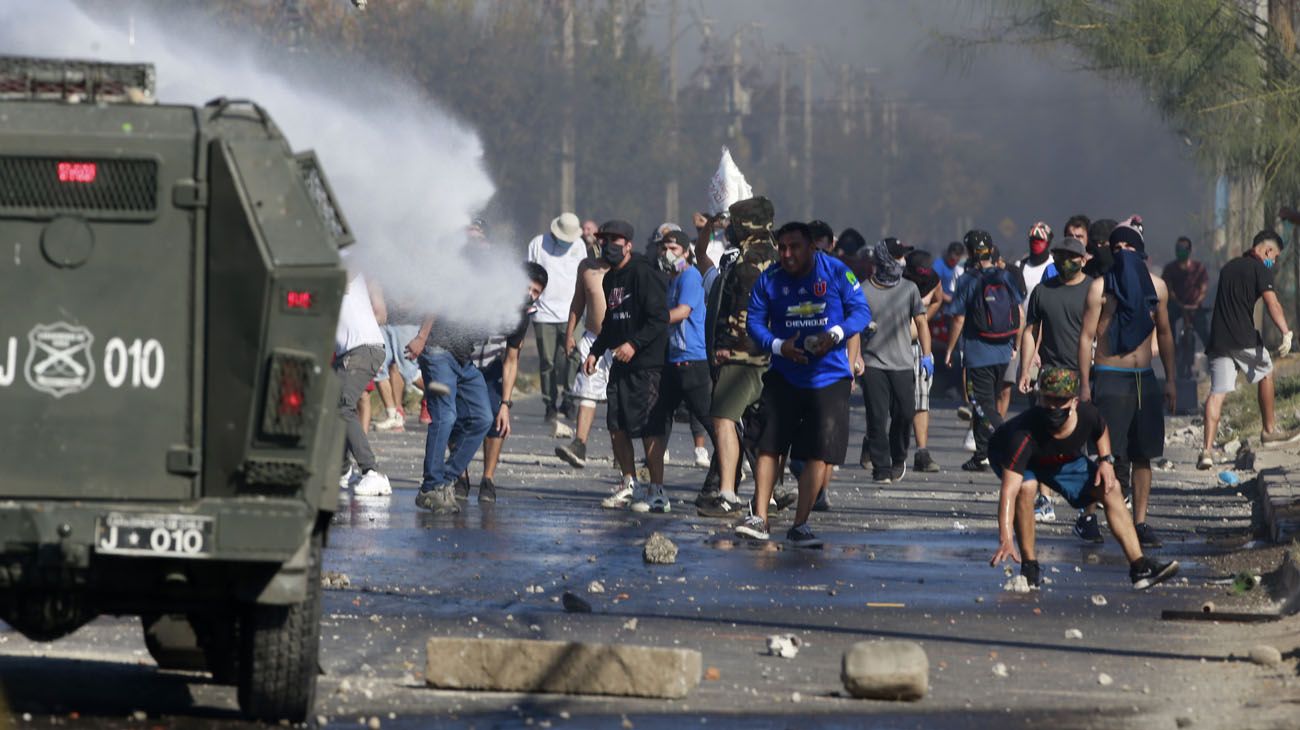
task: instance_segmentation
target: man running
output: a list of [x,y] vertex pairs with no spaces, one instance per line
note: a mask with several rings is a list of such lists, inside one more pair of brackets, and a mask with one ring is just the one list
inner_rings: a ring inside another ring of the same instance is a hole
[[[1142,233],[1129,224],[1115,226],[1108,237],[1112,263],[1104,276],[1090,283],[1078,351],[1082,387],[1080,398],[1093,400],[1109,427],[1119,474],[1131,471],[1133,519],[1141,545],[1158,549],[1162,543],[1146,521],[1152,478],[1151,461],[1164,455],[1164,405],[1173,413],[1176,399],[1173,340],[1166,309],[1168,294],[1165,282],[1147,270]],[[1154,337],[1167,378],[1163,400],[1151,365]],[[1090,378],[1088,367],[1090,362],[1095,374]]]
[[[1135,589],[1144,590],[1177,574],[1178,562],[1158,563],[1144,556],[1114,472],[1114,459],[1107,425],[1097,407],[1079,400],[1080,380],[1076,372],[1065,368],[1044,368],[1040,376],[1038,404],[1000,426],[990,441],[990,457],[995,471],[1002,480],[998,507],[999,546],[989,564],[996,566],[1009,558],[1021,564],[1021,573],[1032,588],[1042,586],[1041,566],[1036,559],[1034,505],[1038,484],[1045,484],[1077,508],[1102,501],[1110,527],[1130,563],[1129,577]],[[1095,462],[1086,457],[1087,447],[1094,447],[1099,458]]]
[[631,439],[644,437],[650,413],[658,397],[662,370],[666,357],[668,313],[666,302],[667,278],[644,256],[633,253],[633,227],[625,221],[611,220],[602,225],[597,234],[602,243],[602,254],[611,267],[602,282],[607,308],[602,326],[582,366],[589,376],[596,372],[600,358],[609,350],[614,354],[607,389],[607,422],[615,459],[623,479],[601,503],[606,508],[631,508],[635,511],[669,512],[671,506],[661,484],[637,485],[635,455]]
[[915,412],[916,367],[913,362],[912,331],[918,331],[922,363],[932,373],[933,363],[924,306],[918,287],[903,279],[904,259],[912,249],[894,238],[886,238],[875,245],[872,254],[874,269],[871,279],[862,289],[876,327],[873,332],[866,334],[860,349],[865,368],[860,380],[866,414],[867,432],[864,442],[863,468],[870,466],[873,481],[881,485],[901,481],[906,472],[909,433],[912,429]]
[[1235,390],[1237,371],[1243,372],[1251,383],[1256,384],[1262,425],[1261,442],[1265,445],[1290,441],[1297,434],[1278,429],[1274,409],[1274,385],[1271,359],[1263,344],[1262,334],[1254,325],[1253,312],[1256,301],[1262,298],[1269,316],[1282,334],[1279,358],[1290,352],[1293,338],[1274,288],[1273,266],[1280,254],[1281,240],[1275,232],[1266,229],[1255,236],[1250,250],[1221,269],[1206,352],[1210,359],[1211,389],[1204,406],[1204,446],[1197,463],[1197,469],[1210,469],[1214,463],[1212,451],[1223,403],[1228,393]]
[[848,403],[853,375],[845,345],[848,335],[866,330],[872,316],[855,275],[838,259],[816,251],[808,224],[791,221],[777,232],[780,266],[765,270],[754,286],[749,305],[748,332],[759,348],[773,353],[772,369],[764,376],[761,399],[766,418],[759,439],[755,495],[749,516],[735,528],[739,535],[765,540],[769,538],[768,505],[776,482],[779,459],[786,453],[805,462],[800,478],[796,515],[785,539],[796,547],[819,547],[822,543],[806,524],[824,477],[832,465],[842,463],[848,446]]
[[[606,301],[602,283],[611,265],[598,252],[597,256],[584,259],[579,266],[577,282],[570,307],[565,336],[565,351],[581,363],[585,361],[596,338],[600,333],[606,310]],[[598,403],[606,401],[606,389],[613,354],[607,353],[598,360],[594,371],[588,375],[585,368],[579,367],[572,384],[571,393],[577,401],[577,420],[574,440],[569,444],[555,448],[556,455],[574,467],[583,468],[586,463],[586,450]],[[580,340],[575,341],[574,336],[579,319],[583,320],[585,331]]]

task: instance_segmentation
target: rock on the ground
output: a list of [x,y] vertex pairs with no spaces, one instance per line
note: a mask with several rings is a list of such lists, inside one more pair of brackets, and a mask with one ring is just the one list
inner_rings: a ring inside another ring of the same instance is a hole
[[589,583],[588,588],[588,593],[598,594],[606,592],[603,583],[597,580],[594,580]]
[[1113,684],[1113,678],[1108,674],[1103,672],[1098,674],[1097,679],[1099,685],[1104,686],[1109,686]]
[[671,564],[675,563],[678,551],[676,545],[661,533],[655,531],[646,541],[643,552],[643,558],[646,563],[655,564]]
[[914,701],[923,698],[928,689],[928,659],[924,650],[918,643],[907,641],[866,641],[855,643],[842,657],[842,681],[850,696],[861,698]]
[[1083,634],[1079,629],[1075,628],[1071,628],[1066,630],[1064,635],[1066,639],[1083,639]]
[[1256,664],[1269,667],[1277,667],[1281,665],[1283,660],[1281,653],[1278,649],[1270,645],[1258,645],[1250,649],[1249,656],[1250,661]]
[[1108,602],[1104,595],[1099,594],[1095,594],[1090,598],[1091,602],[1094,606],[1101,607],[1107,606]]
[[615,644],[516,639],[481,639],[434,637],[427,642],[426,681],[430,686],[443,689],[609,695],[678,699],[687,696],[700,682],[703,669],[701,653],[695,650]]
[[1022,594],[1029,593],[1031,589],[1026,577],[1023,575],[1017,575],[1005,583],[1003,587],[1004,591]]

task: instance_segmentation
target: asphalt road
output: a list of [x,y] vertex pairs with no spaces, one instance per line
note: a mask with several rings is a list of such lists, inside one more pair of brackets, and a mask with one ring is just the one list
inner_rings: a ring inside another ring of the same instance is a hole
[[[461,515],[437,517],[413,507],[423,447],[423,429],[373,437],[396,491],[391,498],[341,498],[326,554],[326,570],[351,584],[325,592],[318,715],[330,726],[351,726],[376,716],[384,727],[944,727],[1295,727],[1299,697],[1293,665],[1280,672],[1239,659],[1251,645],[1296,634],[1295,621],[1261,625],[1160,621],[1162,608],[1194,608],[1223,594],[1212,560],[1249,540],[1250,506],[1247,497],[1190,468],[1191,452],[1172,452],[1180,467],[1157,475],[1150,521],[1167,540],[1159,554],[1182,562],[1181,579],[1141,594],[1130,589],[1125,561],[1113,540],[1094,548],[1071,536],[1069,509],[1058,503],[1060,520],[1040,529],[1040,558],[1052,584],[1027,596],[1005,592],[1005,573],[986,564],[996,545],[994,476],[961,473],[960,429],[950,410],[936,410],[931,452],[946,469],[879,489],[855,463],[838,470],[832,485],[833,512],[814,515],[813,526],[828,544],[820,551],[735,540],[728,524],[696,516],[691,502],[705,471],[681,463],[690,452],[686,427],[674,433],[668,479],[675,509],[666,516],[603,511],[598,502],[615,481],[604,427],[596,428],[587,470],[572,470],[552,456],[555,444],[535,399],[523,399],[498,477],[501,500],[490,508],[471,503]],[[36,645],[0,624],[0,725],[238,727],[234,692],[199,675],[158,671],[144,650],[137,620],[102,618],[60,642]],[[434,691],[424,687],[425,641],[430,636],[526,637],[593,640],[697,648],[718,674],[683,701]],[[931,687],[925,700],[909,704],[852,700],[842,695],[839,657],[851,643],[875,637],[920,641],[929,655]],[[681,550],[674,566],[646,566],[640,545],[653,530],[667,534]],[[778,633],[796,633],[805,645],[792,660],[766,656],[765,637]],[[590,614],[565,614],[558,600],[565,589],[583,595],[596,609]],[[855,461],[864,421],[855,392],[850,461]],[[787,513],[775,516],[774,535],[789,525]],[[591,581],[602,582],[604,593],[588,593]],[[1066,639],[1066,629],[1079,629],[1083,639]]]

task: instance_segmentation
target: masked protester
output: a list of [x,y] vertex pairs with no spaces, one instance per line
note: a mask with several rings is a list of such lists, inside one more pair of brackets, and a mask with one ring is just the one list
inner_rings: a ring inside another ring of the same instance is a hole
[[1278,357],[1286,356],[1291,350],[1293,336],[1274,288],[1274,266],[1281,250],[1281,239],[1273,230],[1263,230],[1254,237],[1251,248],[1242,256],[1232,260],[1221,269],[1206,352],[1210,359],[1211,388],[1204,407],[1205,425],[1203,449],[1196,464],[1199,469],[1212,469],[1214,462],[1213,446],[1224,400],[1235,389],[1237,372],[1243,373],[1250,383],[1257,384],[1262,426],[1261,441],[1266,445],[1293,441],[1298,433],[1278,429],[1274,412],[1274,388],[1271,358],[1263,343],[1263,336],[1254,323],[1253,312],[1256,301],[1262,299],[1269,317],[1282,334]]
[[[1208,292],[1209,274],[1204,264],[1192,258],[1192,241],[1183,235],[1175,242],[1175,260],[1165,266],[1161,275],[1169,288],[1168,310],[1171,327],[1177,334],[1178,322],[1185,318],[1188,326],[1192,327],[1203,343],[1208,343],[1209,337],[1208,312],[1203,305]],[[1191,373],[1180,373],[1180,377],[1190,377]],[[1192,353],[1179,353],[1185,357]]]
[[[1036,553],[1033,505],[1040,483],[1063,497],[1072,505],[1080,508],[1100,501],[1105,507],[1108,524],[1130,563],[1130,579],[1134,589],[1145,590],[1176,575],[1179,567],[1176,561],[1160,563],[1144,556],[1115,474],[1110,431],[1099,409],[1079,399],[1080,378],[1075,371],[1063,368],[1045,368],[1040,378],[1037,404],[999,427],[990,442],[990,458],[995,472],[1001,479],[998,513],[999,546],[990,562],[994,567],[1009,558],[1020,562],[1022,574],[1031,587],[1042,587],[1042,572]],[[1087,457],[1089,448],[1098,454],[1096,462]]]
[[[1117,474],[1123,486],[1128,479],[1132,490],[1133,520],[1142,545],[1159,548],[1161,541],[1146,521],[1152,478],[1151,461],[1164,455],[1164,406],[1172,412],[1176,399],[1176,384],[1173,378],[1166,379],[1163,401],[1152,365],[1153,339],[1158,345],[1165,373],[1174,373],[1174,346],[1166,312],[1167,288],[1164,281],[1147,270],[1143,234],[1130,224],[1117,225],[1108,236],[1113,263],[1104,276],[1090,284],[1078,350],[1083,400],[1092,399],[1110,427],[1117,463]],[[1076,535],[1094,542],[1100,534],[1084,535],[1076,523]]]
[[[1015,262],[1008,270],[1014,273],[1025,301],[1029,298],[1042,280],[1054,277],[1057,273],[1049,249],[1054,235],[1049,225],[1042,221],[1038,221],[1031,226],[1028,233],[1028,243],[1029,253]],[[1010,406],[1013,390],[1019,378],[1023,354],[1017,342],[1017,348],[999,386],[998,401],[998,412],[1005,418]],[[1028,363],[1031,375],[1036,375],[1038,366],[1031,357]]]
[[[667,279],[649,259],[633,252],[633,227],[625,221],[611,220],[602,225],[597,235],[602,242],[604,259],[611,265],[602,282],[607,306],[601,330],[583,364],[584,372],[592,375],[605,351],[612,351],[613,357],[607,388],[607,422],[615,458],[623,479],[601,503],[610,509],[630,509],[640,512],[667,512],[672,509],[661,482],[647,485],[637,483],[633,439],[647,436],[650,415],[658,396],[667,347],[668,308],[666,302]],[[644,445],[649,452],[650,440],[645,438]]]

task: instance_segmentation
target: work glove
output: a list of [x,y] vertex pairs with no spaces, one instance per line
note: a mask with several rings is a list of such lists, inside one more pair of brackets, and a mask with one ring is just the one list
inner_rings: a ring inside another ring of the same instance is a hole
[[933,378],[934,372],[934,364],[933,357],[931,354],[921,355],[920,364],[922,370],[926,373],[927,377]]
[[1288,330],[1282,337],[1281,344],[1278,351],[1278,357],[1284,357],[1291,352],[1293,340],[1293,332]]

